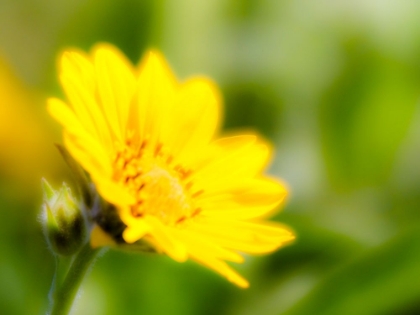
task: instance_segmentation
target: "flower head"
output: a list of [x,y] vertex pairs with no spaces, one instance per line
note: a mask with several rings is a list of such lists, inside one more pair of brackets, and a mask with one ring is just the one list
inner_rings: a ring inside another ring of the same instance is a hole
[[[255,254],[271,252],[294,238],[291,232],[282,226],[262,219],[285,198],[287,192],[282,184],[261,174],[271,155],[270,146],[256,135],[239,135],[215,139],[221,117],[221,97],[215,84],[203,77],[192,78],[181,83],[175,78],[162,56],[156,51],[148,52],[138,67],[133,67],[115,47],[103,43],[95,47],[90,55],[75,51],[66,51],[61,58],[60,80],[67,96],[69,105],[57,99],[49,99],[49,110],[52,116],[63,125],[65,145],[73,157],[89,174],[100,196],[112,206],[123,226],[120,240],[129,244],[144,241],[177,261],[181,262],[191,258],[215,270],[239,286],[247,288],[248,282],[235,272],[225,261],[243,262],[240,252]],[[100,243],[99,239],[110,229],[99,219],[91,237],[91,243]]]

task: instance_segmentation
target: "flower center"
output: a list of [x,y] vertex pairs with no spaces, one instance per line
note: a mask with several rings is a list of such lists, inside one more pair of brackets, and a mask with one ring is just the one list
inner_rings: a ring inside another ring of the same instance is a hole
[[178,225],[186,220],[195,216],[201,212],[200,208],[194,207],[194,198],[202,193],[202,191],[192,192],[192,182],[188,181],[191,171],[186,170],[179,164],[173,165],[173,157],[164,152],[162,145],[158,144],[153,148],[144,141],[138,146],[133,146],[128,143],[123,149],[119,151],[115,159],[114,166],[114,180],[126,186],[128,190],[136,199],[136,203],[131,206],[131,213],[133,217],[139,218],[146,214],[155,216],[168,225]]

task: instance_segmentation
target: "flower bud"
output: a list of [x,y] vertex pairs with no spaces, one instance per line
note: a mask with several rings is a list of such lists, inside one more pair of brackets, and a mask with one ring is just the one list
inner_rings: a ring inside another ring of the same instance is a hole
[[86,240],[86,221],[78,205],[75,200],[69,187],[64,182],[59,190],[54,190],[44,178],[42,184],[44,196],[43,206],[42,221],[44,228],[45,237],[52,251],[56,254],[67,256],[71,255],[77,252]]

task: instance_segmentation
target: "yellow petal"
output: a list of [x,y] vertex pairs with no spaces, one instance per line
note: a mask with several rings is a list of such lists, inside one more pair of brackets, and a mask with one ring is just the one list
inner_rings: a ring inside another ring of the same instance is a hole
[[238,182],[236,186],[221,192],[213,194],[203,194],[197,198],[197,204],[203,211],[206,216],[214,216],[235,219],[251,219],[272,214],[273,210],[283,201],[287,194],[286,188],[277,181],[264,178],[265,179],[254,179]]
[[138,85],[136,97],[138,103],[131,105],[130,118],[130,128],[137,132],[139,137],[143,139],[147,139],[152,143],[156,143],[160,137],[162,125],[165,125],[168,118],[169,108],[173,106],[175,91],[177,87],[176,80],[162,56],[155,51],[151,51],[146,55],[141,63],[138,81]]
[[90,91],[94,91],[96,87],[95,75],[93,66],[91,62],[86,54],[82,52],[74,50],[68,50],[63,53],[60,59],[60,76],[64,76],[68,77],[72,79],[72,81],[78,82],[88,90]]
[[72,110],[68,108],[66,104],[57,99],[48,99],[48,109],[51,115],[61,123],[65,127],[66,131],[64,138],[66,145],[73,156],[88,172],[102,172],[106,174],[110,174],[110,166],[107,162],[107,155],[102,148],[97,142],[82,126]]
[[130,63],[126,59],[115,47],[106,44],[102,44],[95,47],[93,51],[95,69],[99,98],[103,107],[103,110],[111,127],[118,139],[124,139],[130,106],[134,93],[136,82]]
[[96,188],[98,192],[104,199],[113,204],[122,207],[133,204],[135,203],[135,199],[126,189],[126,188],[112,181],[106,177],[101,177],[101,174],[91,174],[92,180],[96,184]]
[[205,78],[195,78],[189,80],[182,85],[176,94],[174,106],[168,109],[169,118],[163,129],[163,142],[169,146],[171,151],[178,159],[183,160],[186,164],[191,158],[194,158],[198,151],[209,143],[219,126],[221,108],[220,110],[221,98],[216,86],[209,80]]
[[258,223],[217,218],[206,218],[201,222],[196,222],[188,227],[190,229],[205,236],[211,241],[224,247],[243,252],[256,254],[261,253],[268,253],[278,248],[284,244],[294,239],[293,233],[283,226],[272,222]]
[[94,72],[91,64],[81,56],[75,52],[69,52],[65,52],[61,58],[61,67],[60,80],[75,113],[83,126],[89,133],[94,134],[96,133],[95,126],[92,122],[91,116],[89,112],[89,108],[84,103],[78,96],[77,90],[75,90],[75,85],[81,86],[85,89],[90,90],[93,95],[95,85],[94,80]]
[[94,140],[88,136],[82,137],[75,136],[66,132],[64,134],[64,142],[66,147],[75,160],[80,163],[83,168],[92,175],[97,174],[101,174],[101,176],[111,176],[112,172],[111,164],[110,164],[106,154],[103,150],[101,146]]
[[204,254],[200,252],[195,252],[193,251],[189,253],[193,259],[206,266],[214,270],[223,276],[231,282],[237,285],[242,288],[249,288],[249,282],[241,276],[224,262],[207,254]]
[[54,98],[47,99],[48,110],[51,116],[59,122],[69,133],[78,137],[86,137],[91,138],[91,135],[84,129],[79,120],[71,109],[62,101],[58,99]]
[[146,221],[140,218],[135,221],[137,222],[131,222],[131,224],[125,229],[123,233],[123,237],[126,242],[130,244],[135,242],[139,240],[145,235],[150,232],[151,228],[150,227],[146,222]]
[[245,135],[219,139],[212,144],[213,150],[209,151],[213,157],[195,171],[194,175],[194,181],[197,185],[207,191],[220,191],[237,184],[238,181],[258,175],[266,166],[271,156],[271,149],[269,145],[254,135]]
[[242,256],[230,250],[225,249],[217,244],[211,242],[204,236],[200,234],[193,231],[189,231],[188,229],[184,229],[176,231],[177,238],[183,242],[186,247],[188,252],[193,252],[197,255],[206,255],[210,254],[215,257],[219,259],[226,260],[238,263],[242,263],[244,260]]
[[112,246],[116,245],[116,243],[112,238],[112,237],[102,230],[99,226],[95,224],[92,230],[90,238],[90,243],[92,248],[95,248],[103,246]]
[[165,226],[156,218],[152,216],[145,216],[144,218],[147,223],[151,228],[150,234],[160,246],[165,253],[173,259],[179,262],[184,262],[188,257],[186,249],[184,245],[178,240],[174,238],[174,236],[169,227]]
[[73,51],[69,51],[64,53],[61,59],[61,67],[60,80],[72,107],[75,113],[82,125],[86,130],[100,139],[108,147],[112,147],[113,143],[111,136],[110,129],[100,105],[96,97],[96,91],[95,74],[93,66],[90,61],[83,54]]

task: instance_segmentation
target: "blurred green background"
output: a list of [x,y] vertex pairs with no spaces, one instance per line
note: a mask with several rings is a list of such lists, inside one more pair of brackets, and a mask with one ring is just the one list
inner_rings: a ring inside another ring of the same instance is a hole
[[65,47],[74,46],[87,50],[99,40],[116,44],[135,63],[147,48],[154,47],[163,51],[179,78],[204,73],[219,83],[225,98],[225,129],[254,127],[275,143],[277,155],[269,172],[282,178],[290,185],[291,194],[286,207],[274,218],[293,227],[298,237],[295,243],[271,255],[248,258],[245,264],[236,267],[251,283],[251,289],[241,290],[207,269],[194,263],[179,264],[165,257],[109,252],[100,260],[85,282],[73,314],[164,314],[295,315],[318,314],[327,315],[420,314],[420,2],[415,0],[224,0],[201,0],[196,2],[184,0],[87,0],[65,1],[43,0],[0,0],[0,314],[42,314],[46,311],[48,290],[54,273],[54,261],[45,244],[38,218],[41,202],[40,179],[43,175],[57,185],[63,180],[71,181],[69,173],[52,143],[61,141],[60,128],[46,113],[44,100],[48,95],[62,96],[56,73],[56,56]]

